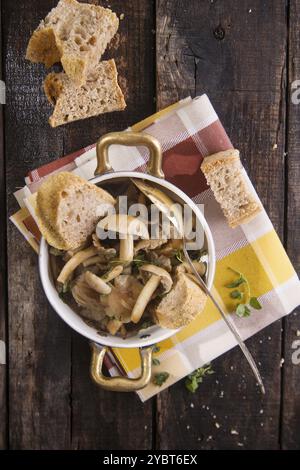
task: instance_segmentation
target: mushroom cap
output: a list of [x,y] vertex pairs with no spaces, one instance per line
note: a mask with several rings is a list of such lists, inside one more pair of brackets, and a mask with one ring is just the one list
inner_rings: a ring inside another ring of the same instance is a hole
[[149,274],[159,276],[160,278],[160,282],[164,289],[164,292],[167,293],[171,290],[173,283],[172,277],[170,275],[166,270],[158,266],[151,264],[145,264],[140,267],[140,271],[148,272]]
[[144,239],[149,239],[149,234],[148,229],[145,223],[138,218],[124,214],[111,214],[106,217],[99,222],[96,229],[97,236],[101,239],[100,232],[104,230],[119,233],[119,235],[124,236],[130,235],[133,236],[137,236]]

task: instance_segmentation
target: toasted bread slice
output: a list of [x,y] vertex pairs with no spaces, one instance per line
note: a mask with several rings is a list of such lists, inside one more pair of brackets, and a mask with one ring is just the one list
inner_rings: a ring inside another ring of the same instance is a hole
[[84,86],[78,86],[64,73],[52,73],[47,76],[44,83],[44,89],[49,101],[55,106],[54,111],[49,120],[50,125],[54,127],[74,121],[94,116],[108,112],[123,110],[126,106],[123,94],[118,84],[117,77],[117,70],[114,60],[100,62],[89,74],[87,82]]
[[235,149],[224,151],[205,157],[200,167],[206,178],[208,183],[212,190],[217,201],[220,205],[224,214],[227,219],[229,226],[233,228],[241,224],[247,223],[255,217],[261,210],[261,206],[251,190],[247,185],[242,169],[240,160],[239,151]]
[[68,77],[78,84],[84,84],[86,80],[86,74],[89,67],[92,67],[98,63],[108,44],[117,31],[119,24],[118,16],[109,9],[100,6],[84,3],[80,3],[75,0],[60,0],[57,6],[50,11],[50,12],[34,32],[29,42],[27,49],[26,58],[32,62],[42,62],[48,67],[60,61]]
[[156,323],[165,328],[175,329],[183,327],[192,321],[204,308],[207,298],[206,294],[202,290],[197,283],[193,281],[190,277],[183,273],[179,273],[171,290],[167,295],[165,295],[155,309],[154,314],[154,319]]
[[92,234],[99,220],[115,202],[115,199],[108,193],[95,185],[88,182],[80,177],[67,172],[62,172],[49,177],[41,186],[37,195],[37,206],[36,211],[38,220],[38,224],[42,234],[50,245],[63,250],[75,249],[82,245],[86,240],[88,236]]

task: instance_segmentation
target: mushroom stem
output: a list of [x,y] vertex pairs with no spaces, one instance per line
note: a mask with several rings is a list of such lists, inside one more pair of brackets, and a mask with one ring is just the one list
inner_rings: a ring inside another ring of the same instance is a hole
[[126,261],[124,262],[129,263],[133,260],[134,252],[134,247],[133,236],[127,233],[126,238],[122,239],[120,239],[120,257],[121,261]]
[[160,276],[152,275],[149,279],[140,293],[137,299],[131,314],[131,321],[134,323],[138,323],[142,316],[147,305],[151,299],[152,295],[160,284]]
[[84,250],[77,252],[64,266],[58,278],[57,279],[58,282],[63,284],[67,281],[71,274],[78,266],[89,258],[92,257],[97,254],[97,251],[95,247],[92,246]]
[[111,281],[120,275],[123,271],[123,266],[119,265],[113,268],[104,275],[103,275],[101,279],[106,283],[110,282]]

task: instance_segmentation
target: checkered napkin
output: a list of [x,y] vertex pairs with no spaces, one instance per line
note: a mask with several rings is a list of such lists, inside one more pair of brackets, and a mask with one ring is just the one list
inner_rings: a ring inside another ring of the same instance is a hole
[[[252,295],[258,298],[262,306],[262,310],[254,310],[247,319],[231,315],[244,340],[274,321],[290,313],[300,302],[300,285],[299,280],[265,210],[252,221],[234,229],[230,229],[200,169],[203,157],[233,147],[207,96],[203,95],[194,99],[188,98],[177,103],[133,126],[131,130],[144,132],[152,135],[160,141],[163,152],[163,169],[168,180],[189,195],[196,204],[204,204],[204,213],[213,235],[216,247],[217,263],[213,291],[223,307],[229,312],[234,310],[234,300],[230,298],[228,289],[224,286],[233,280],[233,275],[228,266],[243,273],[249,281]],[[238,344],[209,300],[203,313],[176,335],[162,342],[157,356],[160,362],[155,368],[155,372],[167,371],[170,375],[166,382],[161,387],[151,384],[138,393],[143,402],[184,377],[195,369],[211,361]],[[11,219],[37,252],[40,235],[34,219],[34,195],[44,178],[50,174],[60,171],[71,171],[87,179],[93,178],[96,165],[96,156],[95,145],[32,171],[26,178],[26,187],[16,192],[16,196],[22,208]],[[129,170],[144,171],[148,157],[148,151],[139,147],[128,148],[115,145],[110,148],[110,160],[114,171]],[[140,361],[138,351],[133,349],[114,349],[110,355],[107,364],[113,376],[121,369],[130,377],[136,377],[140,372]]]

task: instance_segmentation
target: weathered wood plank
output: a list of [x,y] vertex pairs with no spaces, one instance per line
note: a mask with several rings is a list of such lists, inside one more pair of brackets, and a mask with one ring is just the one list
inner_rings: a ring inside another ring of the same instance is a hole
[[[300,6],[299,0],[291,0],[289,11],[289,53],[288,62],[289,66],[288,83],[289,90],[288,99],[288,131],[286,163],[287,167],[286,176],[287,180],[286,221],[286,244],[288,253],[295,267],[299,273],[300,265],[300,225],[299,220],[300,198],[299,190],[300,168],[299,154],[300,136],[300,105],[298,101],[300,96],[299,85],[295,81],[300,79],[300,51],[299,40]],[[298,389],[300,378],[300,366],[297,353],[300,349],[300,319],[299,311],[285,319],[284,348],[285,352],[285,361],[283,369],[282,412],[281,444],[284,449],[300,449],[300,405]],[[293,84],[298,87],[293,89]],[[293,352],[295,355],[293,360]]]
[[[0,341],[6,343],[6,332],[7,310],[6,281],[7,277],[6,260],[6,205],[5,182],[5,168],[4,149],[3,116],[3,104],[0,103],[0,228],[1,226],[0,235]],[[7,446],[7,408],[6,385],[6,372],[5,357],[1,357],[0,360],[0,449],[5,449]],[[0,0],[0,55],[2,59],[2,31],[1,15],[2,2]],[[2,69],[2,60],[0,66],[0,79],[3,80]],[[2,354],[4,353],[2,342]]]
[[[9,340],[9,444],[12,449],[57,449],[70,448],[70,413],[69,396],[70,392],[71,350],[70,331],[48,305],[40,286],[37,262],[37,256],[13,226],[9,223],[7,248],[8,254]],[[27,41],[32,31],[50,8],[56,4],[55,0],[46,2],[21,0],[13,2],[3,0],[5,72],[5,78],[7,85],[7,105],[5,111],[6,157],[7,209],[10,216],[18,207],[12,195],[16,188],[24,185],[24,176],[31,169],[62,154],[63,150],[63,132],[58,130],[54,135],[48,125],[46,117],[48,106],[41,90],[42,80],[45,74],[43,67],[31,64],[24,59]]]
[[[127,107],[124,112],[110,114],[65,126],[64,131],[64,153],[70,152],[94,142],[103,134],[110,131],[121,130],[151,114],[155,109],[153,98],[155,92],[154,83],[154,37],[152,31],[154,25],[153,2],[145,0],[131,0],[127,2],[111,1],[99,1],[103,6],[108,5],[119,15],[124,13],[124,19],[120,21],[120,27],[117,38],[107,52],[106,57],[115,57],[120,77],[120,83],[127,96]],[[77,449],[95,449],[99,448],[120,449],[132,449],[151,448],[152,442],[152,403],[142,404],[135,394],[121,394],[105,392],[92,383],[89,374],[90,348],[87,340],[75,334],[72,337],[72,390],[71,398],[72,418],[72,438],[71,447]]]
[[[285,112],[285,96],[284,83],[286,48],[286,18],[285,3],[278,0],[271,3],[256,0],[203,2],[163,1],[157,0],[157,99],[159,109],[190,94],[194,96],[206,92],[211,99],[235,146],[241,150],[244,163],[281,237],[283,236],[284,196],[284,175],[283,156],[285,140],[285,131],[282,118]],[[248,366],[237,348],[213,363],[216,374],[210,377],[195,395],[188,395],[181,383],[160,395],[158,401],[157,446],[162,449],[213,448],[276,449],[279,441],[280,392],[281,322],[278,322],[247,342],[260,366],[267,390],[266,398],[261,397],[250,373]]]

